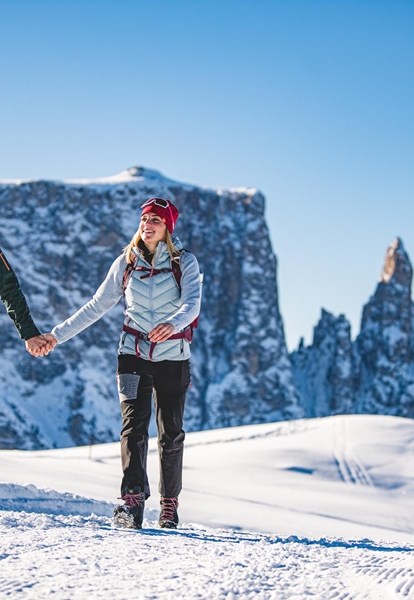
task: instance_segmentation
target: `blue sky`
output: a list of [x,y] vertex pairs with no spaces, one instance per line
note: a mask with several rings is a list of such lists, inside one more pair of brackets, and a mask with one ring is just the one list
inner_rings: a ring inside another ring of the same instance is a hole
[[289,348],[293,348],[302,334],[309,343],[322,306],[336,314],[345,313],[351,321],[353,336],[358,332],[362,306],[375,289],[387,247],[397,235],[401,236],[409,253],[414,257],[414,166],[414,77],[414,3],[410,0],[209,0],[61,0],[0,0],[0,178],[75,178],[111,175],[135,164],[157,169],[175,180],[209,186],[250,186],[260,188],[267,198],[267,219],[279,266],[278,277],[281,307]]

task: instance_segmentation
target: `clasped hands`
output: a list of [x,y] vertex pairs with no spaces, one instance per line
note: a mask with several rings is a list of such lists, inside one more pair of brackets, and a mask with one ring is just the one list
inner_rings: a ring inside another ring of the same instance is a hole
[[49,354],[54,348],[57,343],[56,339],[53,335],[49,333],[36,336],[31,338],[25,342],[26,350],[33,356],[38,357],[42,357]]

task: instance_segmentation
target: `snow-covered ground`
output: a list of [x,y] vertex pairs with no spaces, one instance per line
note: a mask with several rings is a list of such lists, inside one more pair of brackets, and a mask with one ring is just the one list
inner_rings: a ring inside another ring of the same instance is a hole
[[153,496],[148,500],[143,531],[115,529],[110,516],[119,494],[120,464],[118,444],[34,452],[0,451],[0,511],[0,597],[39,598],[99,598],[130,599],[181,598],[202,599],[229,598],[346,600],[414,598],[414,421],[385,416],[340,416],[192,433],[186,437],[184,490],[180,498],[180,528],[174,532],[158,529],[157,459],[156,440],[151,440],[148,464]]

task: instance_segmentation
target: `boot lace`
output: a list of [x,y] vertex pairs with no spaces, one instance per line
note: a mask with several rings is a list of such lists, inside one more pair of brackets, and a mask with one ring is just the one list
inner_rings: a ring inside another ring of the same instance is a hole
[[161,501],[162,511],[161,516],[161,520],[172,521],[174,520],[174,514],[179,505],[178,498],[174,497],[172,498],[168,498],[162,497]]
[[129,507],[127,508],[132,508],[136,506],[142,507],[144,504],[144,497],[143,493],[138,493],[140,494],[126,494],[123,496],[118,499],[120,499],[124,501],[124,506]]

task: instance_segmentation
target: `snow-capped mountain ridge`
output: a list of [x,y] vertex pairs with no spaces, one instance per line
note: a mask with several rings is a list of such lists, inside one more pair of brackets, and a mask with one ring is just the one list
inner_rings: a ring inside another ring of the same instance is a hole
[[174,185],[187,190],[191,190],[195,188],[206,191],[208,190],[216,193],[219,195],[228,192],[239,194],[246,194],[250,196],[257,194],[260,191],[256,188],[240,186],[225,188],[214,188],[183,183],[165,176],[160,171],[142,166],[133,166],[122,171],[114,175],[91,178],[67,179],[55,179],[51,180],[47,179],[0,179],[0,187],[13,185],[18,186],[25,184],[44,182],[58,185],[89,186],[105,186],[122,185],[130,183],[136,185],[142,183],[144,185],[150,181],[155,185]]
[[[43,332],[49,330],[86,303],[103,280],[111,264],[131,238],[137,226],[142,203],[151,196],[166,196],[175,201],[181,212],[176,229],[185,247],[196,253],[205,276],[201,321],[193,343],[192,376],[194,389],[189,393],[185,425],[188,431],[313,416],[359,412],[414,416],[414,314],[411,298],[412,267],[402,242],[398,237],[390,247],[376,291],[364,309],[360,336],[352,342],[349,323],[344,315],[336,317],[323,310],[311,347],[301,346],[288,358],[279,307],[276,277],[277,264],[267,232],[264,196],[254,188],[214,189],[179,183],[150,168],[132,167],[114,176],[85,180],[0,182],[0,243],[18,273],[36,319]],[[41,361],[26,355],[4,311],[0,313],[0,448],[37,448],[88,443],[91,438],[100,442],[116,440],[120,426],[119,408],[114,381],[117,341],[122,322],[122,308],[120,304],[97,323]]]
[[[0,244],[17,272],[39,327],[45,332],[72,314],[89,299],[103,280],[111,264],[131,238],[137,228],[142,203],[151,196],[170,197],[181,211],[176,230],[184,246],[196,254],[204,274],[202,315],[192,348],[192,380],[194,388],[189,394],[186,413],[186,429],[193,430],[294,418],[303,414],[294,385],[278,305],[276,262],[271,246],[264,217],[265,198],[258,190],[241,188],[213,190],[176,182],[151,169],[133,167],[113,177],[73,182],[35,181],[0,185]],[[1,330],[0,363],[0,447],[35,448],[88,443],[91,436],[99,442],[116,440],[120,429],[119,407],[114,379],[118,338],[122,323],[122,308],[120,304],[99,321],[72,340],[60,346],[47,358],[38,361],[25,353],[4,311],[0,314]]]
[[6,179],[0,180],[0,186],[6,186],[13,185],[18,186],[24,184],[37,183],[41,182],[48,183],[53,183],[57,185],[93,186],[121,185],[130,183],[137,184],[148,182],[149,181],[161,183],[174,184],[184,187],[191,188],[195,186],[183,184],[175,180],[165,177],[159,170],[151,169],[141,166],[133,166],[113,175],[101,177],[72,179],[52,179],[54,180],[39,178],[41,179]]

